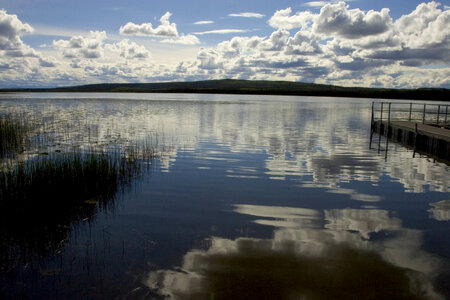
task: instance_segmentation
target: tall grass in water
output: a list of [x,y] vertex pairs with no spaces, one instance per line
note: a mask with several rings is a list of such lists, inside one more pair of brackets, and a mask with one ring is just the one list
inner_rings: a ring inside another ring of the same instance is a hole
[[96,124],[86,123],[79,126],[78,122],[64,116],[61,118],[57,113],[49,116],[27,112],[2,112],[0,118],[0,275],[17,265],[52,256],[63,248],[74,225],[84,220],[90,220],[100,211],[113,207],[115,198],[120,190],[143,172],[160,149],[159,136],[152,135],[140,142],[119,138],[86,140],[86,128],[96,128]]
[[25,145],[28,135],[28,127],[23,117],[10,114],[6,114],[4,115],[0,115],[0,158],[14,156],[14,154],[24,149]]
[[103,210],[113,203],[117,192],[133,178],[140,174],[143,166],[142,161],[143,155],[148,149],[134,145],[125,152],[120,150],[98,151],[74,151],[70,153],[55,153],[48,155],[41,155],[28,160],[0,173],[0,266],[4,271],[13,268],[13,264],[30,261],[34,257],[45,257],[58,252],[68,238],[72,226],[82,220],[90,220],[99,210]]

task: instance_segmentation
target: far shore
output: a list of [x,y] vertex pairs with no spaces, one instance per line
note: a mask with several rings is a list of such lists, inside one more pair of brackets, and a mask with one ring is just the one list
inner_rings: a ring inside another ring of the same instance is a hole
[[44,92],[102,92],[125,93],[187,93],[210,94],[240,94],[263,95],[309,96],[341,97],[362,98],[394,99],[450,101],[450,89],[440,88],[394,89],[381,88],[347,87],[307,83],[283,81],[264,81],[242,80],[224,79],[226,80],[215,80],[188,82],[141,83],[118,83],[94,84],[78,86],[51,88],[26,88],[0,89],[0,93],[33,92],[37,93]]

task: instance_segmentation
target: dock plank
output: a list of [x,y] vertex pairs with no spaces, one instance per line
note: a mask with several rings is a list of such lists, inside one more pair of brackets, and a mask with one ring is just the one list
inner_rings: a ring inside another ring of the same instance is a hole
[[[420,134],[440,139],[445,141],[450,142],[450,130],[448,129],[438,127],[420,123],[417,123],[417,128]],[[411,131],[415,131],[415,122],[405,121],[391,121],[390,126],[402,129],[410,130]],[[388,121],[383,121],[384,124],[387,125]]]

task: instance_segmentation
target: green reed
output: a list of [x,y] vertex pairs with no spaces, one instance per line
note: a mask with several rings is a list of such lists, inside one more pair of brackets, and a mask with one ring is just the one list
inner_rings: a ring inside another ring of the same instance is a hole
[[69,153],[55,153],[35,156],[4,171],[0,171],[0,249],[0,268],[5,269],[11,268],[9,262],[28,261],[33,255],[43,257],[56,253],[64,245],[73,225],[83,220],[89,221],[100,211],[104,210],[113,205],[117,192],[142,173],[145,161],[154,157],[150,155],[148,145],[135,144],[129,146],[124,151],[118,148],[101,151],[92,150],[75,150]]
[[140,141],[132,141],[121,139],[112,140],[107,143],[91,140],[89,131],[89,142],[85,143],[83,128],[95,128],[95,124],[86,123],[81,126],[69,119],[59,120],[57,114],[43,118],[38,115],[21,113],[2,113],[0,119],[0,273],[14,269],[14,265],[31,262],[34,258],[45,258],[60,252],[67,240],[73,227],[78,223],[92,220],[97,213],[114,207],[114,201],[123,189],[143,173],[157,154],[160,142],[158,134],[153,134]]
[[8,157],[13,155],[18,152],[23,151],[28,135],[29,129],[27,124],[25,120],[22,115],[4,114],[6,115],[0,115],[0,157]]

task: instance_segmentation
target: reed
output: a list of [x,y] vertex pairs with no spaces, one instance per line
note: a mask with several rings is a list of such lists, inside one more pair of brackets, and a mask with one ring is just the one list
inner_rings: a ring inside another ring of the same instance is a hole
[[150,163],[161,150],[160,137],[154,133],[139,141],[128,140],[120,137],[108,141],[100,140],[95,131],[98,125],[88,123],[79,123],[79,119],[72,119],[66,115],[56,113],[46,114],[13,111],[0,113],[0,274],[15,269],[14,265],[23,264],[51,257],[62,250],[73,228],[82,221],[90,221],[100,212],[114,208],[115,200],[120,193],[144,172],[149,170]]
[[24,118],[19,115],[6,114],[4,115],[0,115],[0,158],[14,156],[14,154],[24,149],[28,134],[29,130],[28,126]]
[[47,155],[38,155],[14,166],[8,170],[0,172],[0,249],[0,268],[5,269],[12,269],[11,262],[28,262],[34,257],[47,257],[56,253],[62,248],[69,236],[72,227],[83,220],[88,222],[100,211],[113,207],[117,193],[142,173],[146,160],[154,158],[149,144],[129,144],[124,151],[120,147],[103,151],[93,150],[74,150],[69,153],[54,153]]

